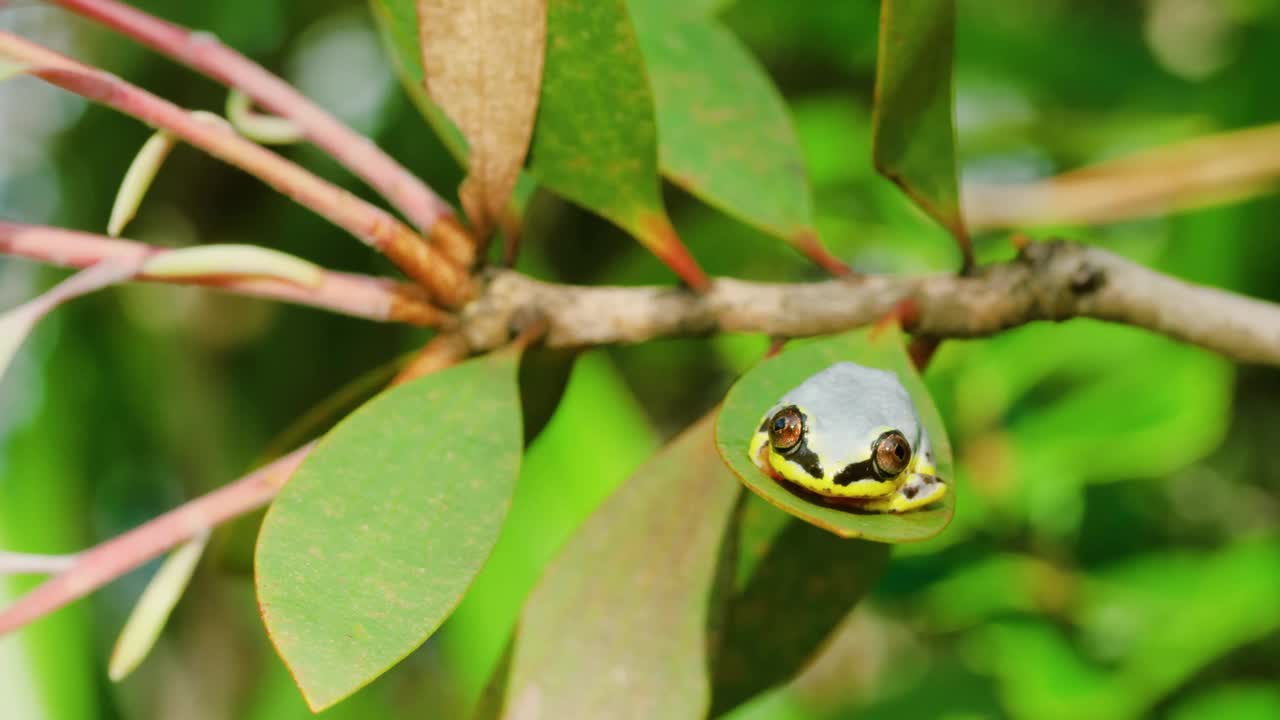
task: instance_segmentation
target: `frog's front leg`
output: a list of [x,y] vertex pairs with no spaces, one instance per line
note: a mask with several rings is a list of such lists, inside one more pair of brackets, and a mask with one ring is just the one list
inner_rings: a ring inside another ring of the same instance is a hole
[[892,494],[863,503],[859,506],[868,511],[886,513],[902,513],[920,508],[942,499],[947,491],[947,484],[940,478],[932,474],[912,473],[905,476],[903,481]]

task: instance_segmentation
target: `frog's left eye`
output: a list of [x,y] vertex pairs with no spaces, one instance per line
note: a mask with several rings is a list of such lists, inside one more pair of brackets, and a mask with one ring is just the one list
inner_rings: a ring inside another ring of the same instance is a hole
[[872,449],[875,465],[882,477],[889,477],[896,476],[905,470],[911,457],[911,447],[901,432],[893,430],[881,435],[875,442]]
[[785,451],[795,448],[798,444],[803,434],[804,427],[802,413],[794,406],[787,406],[776,412],[769,422],[769,436],[771,445],[777,450]]

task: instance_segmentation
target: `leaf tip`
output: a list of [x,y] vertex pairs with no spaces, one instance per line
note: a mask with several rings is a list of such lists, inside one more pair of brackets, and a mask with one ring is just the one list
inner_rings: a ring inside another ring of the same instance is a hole
[[228,95],[225,109],[226,119],[238,133],[255,142],[266,145],[286,145],[299,143],[305,139],[304,131],[294,122],[286,118],[254,112],[250,98],[240,90],[233,88]]
[[635,233],[638,239],[650,249],[656,257],[674,272],[694,291],[704,293],[710,289],[711,282],[680,239],[674,227],[664,213],[651,213],[643,216],[639,219]]
[[131,163],[124,176],[112,207],[108,223],[108,236],[118,237],[128,223],[134,217],[153,181],[176,142],[175,138],[166,131],[161,130],[155,132],[143,145]]
[[159,638],[174,608],[186,590],[209,538],[209,531],[206,529],[171,553],[150,581],[139,598],[118,637],[108,664],[108,676],[112,682],[120,682],[133,672],[148,656]]
[[826,248],[814,230],[810,229],[805,229],[793,236],[792,244],[815,263],[835,277],[844,277],[854,274],[853,269],[836,257]]

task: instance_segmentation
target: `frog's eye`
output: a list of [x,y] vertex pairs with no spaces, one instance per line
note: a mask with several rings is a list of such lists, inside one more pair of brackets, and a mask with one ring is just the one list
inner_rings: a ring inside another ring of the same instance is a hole
[[911,457],[911,447],[900,431],[892,430],[881,435],[873,444],[872,452],[877,471],[884,477],[896,476],[905,470]]
[[803,433],[803,416],[795,406],[787,406],[778,411],[769,422],[769,436],[771,445],[776,449],[782,451],[789,450],[797,446]]

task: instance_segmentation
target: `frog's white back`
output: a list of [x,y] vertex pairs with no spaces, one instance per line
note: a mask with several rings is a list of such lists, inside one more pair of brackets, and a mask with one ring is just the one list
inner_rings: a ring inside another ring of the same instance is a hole
[[922,429],[909,394],[894,373],[849,362],[839,362],[812,376],[783,397],[779,405],[796,405],[806,410],[815,424],[814,429],[828,436],[846,436],[851,440],[860,439],[873,427],[888,427],[900,430],[914,446],[922,438]]

